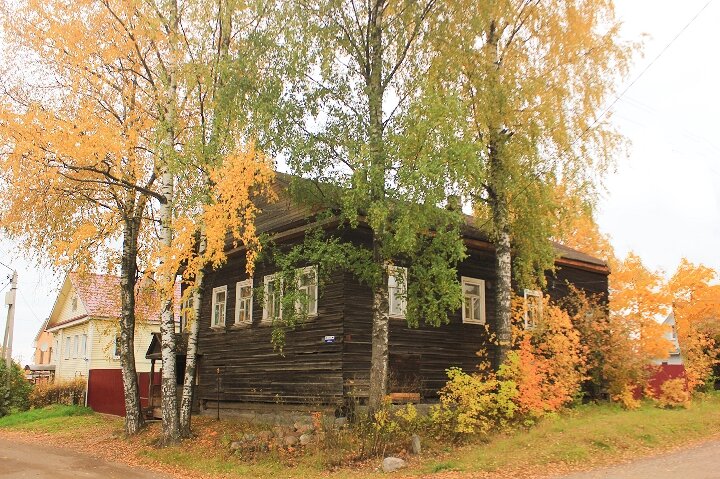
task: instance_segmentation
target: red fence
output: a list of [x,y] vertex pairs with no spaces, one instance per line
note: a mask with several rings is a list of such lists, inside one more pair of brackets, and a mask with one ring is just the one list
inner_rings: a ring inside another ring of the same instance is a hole
[[[122,376],[121,370],[117,369],[94,369],[89,371],[88,390],[88,406],[95,410],[93,411],[121,416],[125,416],[125,409]],[[150,373],[139,373],[139,387],[142,407],[147,407],[149,380]],[[155,383],[159,382],[160,378],[159,373],[155,373]]]
[[657,395],[660,393],[660,388],[665,381],[685,376],[685,368],[683,364],[677,365],[663,364],[658,367],[656,372],[649,381],[649,385],[652,391]]

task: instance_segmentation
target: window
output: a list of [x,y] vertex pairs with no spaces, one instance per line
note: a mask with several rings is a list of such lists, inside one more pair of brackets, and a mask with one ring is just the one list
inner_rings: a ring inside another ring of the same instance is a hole
[[119,359],[121,354],[121,337],[118,333],[115,337],[113,348],[113,358],[115,359]]
[[387,270],[388,272],[388,291],[389,317],[404,318],[406,314],[407,280],[407,268],[394,266],[389,266]]
[[68,359],[70,358],[71,346],[71,337],[66,337],[65,340],[64,359]]
[[71,304],[72,311],[75,312],[77,309],[78,303],[78,299],[75,295],[72,299]]
[[272,319],[281,317],[281,307],[282,287],[281,278],[276,274],[264,276],[264,298],[263,321],[272,321]]
[[462,319],[463,323],[472,324],[486,324],[485,299],[485,281],[480,279],[465,277],[461,277],[461,283],[463,294],[463,300]]
[[224,327],[225,325],[226,306],[227,294],[227,286],[223,286],[219,287],[213,288],[212,297],[212,314],[211,327]]
[[671,338],[673,339],[677,339],[677,329],[675,324],[674,323],[671,327]]
[[180,319],[180,333],[186,331],[188,323],[190,319],[194,314],[194,295],[190,294],[188,298],[187,298],[181,302]]
[[311,316],[317,315],[318,301],[318,292],[317,267],[313,266],[309,267],[303,268],[297,270],[297,277],[298,275],[297,285],[299,296],[303,297],[303,301],[298,301],[297,307],[299,311],[306,315]]
[[79,343],[79,336],[77,335],[74,336],[73,345],[73,358],[77,358],[80,344]]
[[80,353],[80,357],[82,358],[86,358],[87,356],[87,334],[83,334],[81,337]]
[[542,307],[543,299],[542,292],[537,290],[532,290],[524,289],[524,325],[525,329],[530,330],[535,329],[539,323],[542,317]]
[[245,324],[252,323],[252,285],[253,287],[252,278],[236,283],[236,296],[235,319],[235,324]]

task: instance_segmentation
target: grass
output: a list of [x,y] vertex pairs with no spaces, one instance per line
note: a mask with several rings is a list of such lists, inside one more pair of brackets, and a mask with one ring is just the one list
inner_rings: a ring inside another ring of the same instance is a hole
[[541,422],[529,430],[499,435],[486,443],[465,447],[455,458],[458,467],[466,471],[491,471],[510,468],[541,467],[551,464],[563,464],[571,466],[585,466],[645,455],[656,449],[682,445],[715,435],[720,428],[720,394],[714,393],[694,402],[689,409],[666,410],[655,407],[649,403],[636,410],[626,411],[616,405],[608,404],[582,406]]
[[[715,436],[720,428],[720,394],[714,393],[695,401],[689,409],[667,410],[659,409],[648,403],[633,411],[626,411],[615,405],[607,404],[582,406],[543,420],[530,429],[513,431],[497,435],[487,442],[456,447],[432,442],[430,437],[423,441],[424,454],[411,459],[411,468],[405,471],[409,475],[442,474],[451,470],[453,475],[501,472],[506,476],[513,471],[531,471],[546,472],[590,467],[637,457]],[[373,476],[380,459],[328,470],[328,454],[338,455],[333,463],[342,462],[341,449],[329,444],[311,446],[304,452],[287,453],[272,451],[247,458],[229,453],[229,442],[247,432],[256,431],[259,427],[232,421],[217,422],[201,416],[194,421],[197,439],[183,442],[180,446],[160,449],[155,446],[159,433],[159,424],[154,424],[138,437],[123,439],[121,434],[111,434],[122,429],[121,419],[94,414],[87,408],[56,406],[0,418],[0,434],[5,430],[29,433],[27,437],[38,431],[54,435],[60,440],[71,437],[81,439],[72,442],[78,448],[86,447],[102,435],[105,449],[109,451],[117,450],[115,460],[128,456],[131,463],[153,465],[166,472],[189,471],[189,475],[176,477],[294,477],[309,479],[331,476],[336,478]]]
[[80,426],[88,422],[94,422],[94,413],[90,408],[74,406],[55,405],[39,409],[34,409],[27,411],[12,414],[0,418],[0,428],[27,430],[44,430],[50,433],[58,423],[67,424],[72,428]]

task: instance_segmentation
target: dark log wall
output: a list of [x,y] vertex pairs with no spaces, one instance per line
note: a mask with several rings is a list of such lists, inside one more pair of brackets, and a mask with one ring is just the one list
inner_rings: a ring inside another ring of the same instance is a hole
[[[419,328],[410,328],[404,319],[391,319],[390,336],[390,369],[389,392],[419,392],[423,398],[434,398],[447,380],[446,370],[451,367],[460,367],[466,371],[474,370],[480,361],[479,351],[484,350],[491,354],[486,327],[482,325],[462,323],[461,309],[450,316],[450,323],[436,327],[425,325],[421,319]],[[370,362],[371,296],[369,289],[359,284],[351,277],[346,277],[345,287],[348,300],[345,321],[344,379],[346,393],[362,401],[367,395]],[[493,300],[494,273],[492,252],[472,252],[459,269],[459,275],[486,280],[486,324],[493,324],[495,319]]]
[[570,266],[559,266],[554,273],[547,274],[547,291],[553,300],[557,300],[567,295],[569,291],[568,283],[569,283],[591,295],[600,294],[603,299],[607,302],[608,288],[608,275],[598,272],[590,271]]
[[[199,365],[199,401],[216,401],[216,370],[220,367],[220,400],[225,403],[340,404],[346,395],[362,400],[367,397],[371,344],[372,299],[369,287],[361,284],[349,273],[339,271],[319,290],[318,316],[288,333],[282,355],[271,346],[271,326],[261,323],[263,307],[257,296],[253,302],[253,325],[233,327],[235,308],[236,282],[246,279],[244,253],[232,254],[230,261],[221,269],[208,275],[201,315],[199,346],[203,355]],[[437,328],[421,324],[419,328],[409,328],[404,320],[392,319],[390,331],[390,392],[419,392],[424,399],[433,399],[446,381],[446,369],[456,366],[472,372],[481,360],[477,353],[484,348],[492,358],[486,326],[462,323],[460,309],[451,315],[450,322]],[[470,250],[470,255],[459,268],[459,275],[486,280],[485,296],[486,322],[491,328],[495,321],[494,292],[494,260],[492,250]],[[567,280],[590,292],[607,293],[607,275],[564,265],[548,276],[548,292],[555,299],[567,294]],[[227,285],[226,327],[220,330],[210,329],[212,288]],[[254,287],[262,288],[264,275],[276,272],[270,264],[258,264],[254,276]],[[280,211],[268,211],[264,226],[280,224]],[[345,230],[346,239],[360,243],[369,239],[363,235]],[[325,343],[324,336],[335,336],[335,343]]]
[[[233,327],[235,310],[236,282],[246,279],[244,256],[240,254],[231,259],[226,266],[208,276],[201,315],[199,345],[202,356],[199,366],[199,400],[215,401],[217,396],[216,371],[220,367],[220,401],[225,402],[262,402],[295,404],[332,403],[340,402],[343,394],[342,372],[343,302],[343,274],[333,277],[320,292],[318,316],[288,332],[282,354],[273,350],[271,343],[271,326],[260,323],[262,316],[262,304],[256,296],[253,301],[253,325]],[[226,317],[226,328],[215,330],[210,327],[211,315],[212,288],[228,285]],[[263,288],[263,276],[275,271],[268,265],[258,263],[254,277],[254,288]],[[323,341],[324,336],[336,336],[337,342],[328,344]]]

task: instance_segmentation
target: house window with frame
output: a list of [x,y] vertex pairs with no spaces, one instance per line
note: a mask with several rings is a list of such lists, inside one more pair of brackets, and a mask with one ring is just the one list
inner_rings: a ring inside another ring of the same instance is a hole
[[83,334],[80,338],[81,338],[80,349],[80,357],[83,358],[87,358],[87,334]]
[[281,304],[282,294],[282,280],[277,273],[264,276],[264,297],[263,320],[265,322],[269,322],[276,318],[282,318],[282,312]]
[[78,300],[77,296],[74,296],[71,301],[71,306],[72,312],[78,311],[77,310],[78,304]]
[[70,358],[71,348],[71,336],[70,338],[69,336],[65,338],[64,359],[68,359]]
[[387,270],[388,278],[388,312],[390,317],[397,318],[405,318],[407,306],[407,268],[395,266],[388,266]]
[[121,353],[121,337],[118,333],[115,337],[113,347],[113,359],[120,359]]
[[226,307],[227,299],[227,285],[219,287],[213,288],[212,295],[212,310],[211,327],[220,328],[225,326]]
[[543,296],[541,291],[537,290],[532,290],[524,289],[524,328],[527,330],[534,330],[542,319]]
[[298,312],[299,311],[308,316],[316,316],[318,309],[318,287],[317,266],[309,266],[311,267],[299,268],[297,271],[297,283],[298,293],[303,299],[297,303]]
[[79,347],[80,345],[79,335],[75,335],[73,341],[73,358],[78,358]]
[[463,294],[462,322],[468,324],[486,324],[485,298],[485,280],[467,277],[461,277],[461,283]]
[[235,319],[235,324],[248,324],[252,323],[252,300],[253,280],[251,278],[246,280],[236,283],[236,296]]

